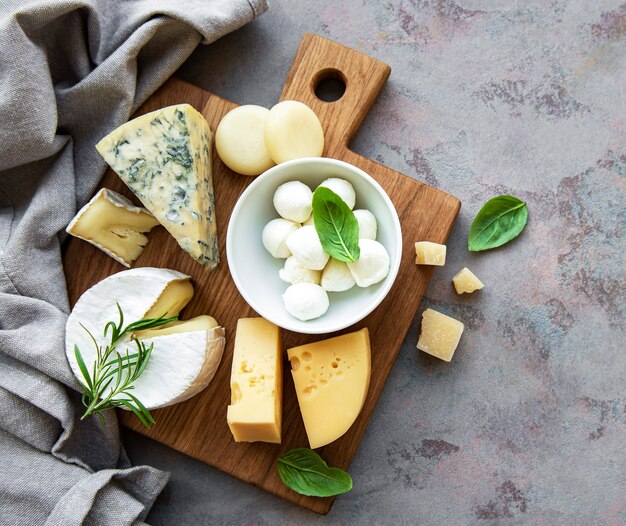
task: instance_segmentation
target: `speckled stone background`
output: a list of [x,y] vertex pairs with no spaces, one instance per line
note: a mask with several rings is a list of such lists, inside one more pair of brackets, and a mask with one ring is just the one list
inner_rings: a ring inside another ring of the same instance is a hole
[[[626,525],[626,381],[625,288],[626,247],[623,237],[626,220],[626,4],[621,0],[528,0],[506,1],[467,0],[315,1],[273,0],[270,11],[252,24],[208,48],[198,48],[177,76],[239,103],[275,104],[304,31],[318,33],[374,56],[392,66],[390,80],[354,142],[355,151],[461,198],[463,206],[449,243],[447,266],[437,269],[351,469],[355,489],[338,499],[330,515],[324,518],[283,501],[147,439],[127,432],[125,442],[133,462],[151,464],[172,472],[171,481],[147,519],[152,524],[285,525],[289,524],[428,525],[477,524]],[[507,247],[482,254],[470,254],[465,246],[470,223],[484,200],[505,192],[528,202],[530,217],[525,233]],[[422,309],[430,306],[463,320],[467,327],[452,364],[441,362],[415,351]],[[487,284],[481,293],[456,297],[450,278],[466,265]]]

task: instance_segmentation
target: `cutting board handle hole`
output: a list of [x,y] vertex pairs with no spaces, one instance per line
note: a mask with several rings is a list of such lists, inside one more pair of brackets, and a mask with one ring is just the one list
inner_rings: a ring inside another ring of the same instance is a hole
[[314,77],[312,84],[312,89],[316,97],[321,101],[330,103],[335,102],[342,98],[346,90],[346,79],[344,74],[340,70],[330,68],[319,71]]

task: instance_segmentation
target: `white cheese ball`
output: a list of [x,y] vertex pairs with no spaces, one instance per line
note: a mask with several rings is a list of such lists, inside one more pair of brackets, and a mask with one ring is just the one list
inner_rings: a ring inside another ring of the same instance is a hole
[[290,234],[286,241],[286,245],[288,249],[297,261],[303,266],[309,269],[316,270],[322,270],[325,266],[329,259],[329,255],[324,250],[319,239],[317,232],[314,226],[308,225],[302,227]]
[[346,263],[337,260],[331,257],[323,270],[320,283],[323,289],[329,292],[341,292],[349,290],[355,285],[355,281]]
[[313,194],[308,186],[299,181],[290,181],[279,186],[274,195],[273,200],[274,207],[282,218],[300,223],[304,222],[311,216],[312,210],[312,200]]
[[390,258],[384,246],[380,243],[374,240],[366,239],[359,239],[360,255],[359,259],[355,262],[349,262],[347,265],[358,286],[361,287],[366,287],[380,282],[388,275],[390,268]]
[[296,101],[283,101],[272,107],[266,121],[264,131],[265,144],[273,161],[277,164],[290,160],[305,157],[318,157],[322,155],[324,144],[324,133],[320,122],[315,112],[304,103]]
[[325,290],[319,285],[310,283],[298,283],[288,287],[282,296],[286,310],[293,316],[301,321],[307,321],[322,316],[328,310],[329,304],[328,296]]
[[322,182],[319,186],[328,188],[340,197],[347,205],[351,210],[355,207],[356,197],[355,191],[351,183],[343,179],[337,178],[329,178]]
[[312,213],[311,215],[303,224],[302,222],[302,226],[314,225],[314,217]]
[[310,283],[319,284],[321,279],[321,271],[309,269],[301,265],[293,255],[286,259],[286,260],[283,268],[279,270],[279,277],[284,281],[291,284],[302,283]]
[[290,257],[291,253],[285,242],[289,236],[300,228],[299,224],[281,218],[277,218],[266,224],[262,232],[262,242],[267,251],[275,258],[285,258]]
[[357,220],[359,228],[359,239],[370,239],[375,240],[377,235],[377,222],[375,216],[368,210],[364,210],[360,209],[358,210],[354,210],[353,212]]
[[220,122],[215,133],[215,142],[217,153],[226,166],[237,173],[250,176],[259,175],[274,165],[265,144],[264,133],[265,124],[269,113],[268,109],[260,106],[252,105],[243,105],[232,110],[225,115]]

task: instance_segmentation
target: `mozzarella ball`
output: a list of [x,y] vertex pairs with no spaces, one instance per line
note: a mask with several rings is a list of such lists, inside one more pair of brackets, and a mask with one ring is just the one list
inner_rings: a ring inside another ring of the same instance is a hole
[[323,289],[329,292],[341,292],[349,290],[355,285],[355,281],[346,263],[337,260],[331,257],[329,260],[322,273],[321,280],[321,285]]
[[351,210],[355,207],[356,198],[355,191],[351,183],[343,179],[337,178],[329,178],[322,182],[319,186],[328,188],[340,197],[347,205]]
[[354,214],[357,220],[359,228],[359,239],[370,239],[375,240],[377,235],[377,222],[375,217],[370,211],[366,210],[354,210]]
[[309,283],[298,283],[288,287],[282,296],[285,307],[289,314],[302,321],[305,321],[320,317],[328,311],[329,303],[328,295],[325,290],[317,284]]
[[310,283],[319,284],[321,277],[321,271],[309,269],[300,264],[295,257],[291,256],[286,260],[283,268],[279,270],[279,277],[284,281],[291,284],[302,283]]
[[275,258],[285,258],[290,257],[291,253],[285,242],[289,236],[300,228],[298,224],[281,218],[277,218],[266,224],[262,232],[262,242],[267,251]]
[[324,146],[324,133],[320,122],[315,112],[304,103],[296,101],[283,101],[272,107],[266,121],[264,131],[265,143],[271,158],[277,164],[290,160],[305,157],[321,157]]
[[314,217],[312,213],[311,215],[303,224],[302,222],[302,226],[314,225]]
[[312,198],[313,194],[309,187],[298,181],[290,181],[279,186],[274,195],[273,202],[275,208],[282,218],[300,223],[305,221],[311,216],[312,210]]
[[220,122],[215,133],[215,142],[217,153],[226,166],[237,173],[250,176],[259,175],[274,165],[265,144],[264,131],[266,121],[270,111],[264,107],[253,105],[244,105],[236,108],[227,113]]
[[359,259],[355,262],[349,262],[347,265],[358,286],[361,287],[366,287],[380,282],[388,275],[390,267],[390,258],[384,246],[380,243],[374,240],[366,239],[359,239],[360,255]]
[[314,226],[308,225],[302,227],[290,234],[286,241],[288,249],[297,261],[303,266],[309,269],[318,270],[322,270],[325,266],[329,259],[329,255],[324,251]]

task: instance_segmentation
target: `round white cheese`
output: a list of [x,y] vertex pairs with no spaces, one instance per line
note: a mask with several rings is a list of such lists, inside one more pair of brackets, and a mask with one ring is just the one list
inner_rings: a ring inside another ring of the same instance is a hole
[[313,194],[309,187],[300,181],[289,181],[279,186],[276,191],[273,197],[273,204],[280,216],[285,219],[299,223],[302,223],[311,217],[312,209],[312,200]]
[[215,135],[215,142],[217,153],[226,166],[237,173],[250,176],[259,175],[274,165],[265,144],[264,129],[269,112],[267,108],[254,105],[243,105],[232,110],[223,117],[218,126]]
[[309,269],[301,265],[293,255],[286,259],[286,260],[283,268],[279,270],[279,277],[284,281],[291,284],[302,283],[312,283],[319,284],[321,277],[321,271]]
[[307,225],[290,234],[286,241],[286,245],[291,253],[300,264],[305,267],[314,270],[322,270],[328,261],[329,256],[324,250],[319,239],[315,226]]
[[357,220],[359,228],[359,238],[366,239],[370,239],[375,240],[377,235],[377,222],[375,216],[368,210],[360,209],[358,210],[354,210],[353,212]]
[[294,101],[283,101],[272,107],[266,121],[264,131],[265,143],[273,161],[277,164],[290,160],[305,157],[318,157],[322,155],[324,144],[324,133],[320,122],[315,112],[302,102]]
[[325,290],[318,285],[310,283],[298,283],[288,287],[282,297],[287,311],[293,316],[301,321],[305,321],[320,317],[328,311],[329,303],[328,295]]
[[320,283],[323,289],[329,292],[341,292],[349,290],[355,285],[355,281],[346,263],[337,260],[331,257],[323,270]]
[[328,178],[319,185],[321,187],[325,187],[331,190],[343,200],[351,210],[354,208],[356,201],[356,196],[355,191],[351,183],[343,179],[337,178]]
[[[84,380],[75,358],[74,345],[78,346],[88,370],[92,370],[96,357],[96,349],[88,330],[99,346],[107,346],[111,339],[102,334],[106,323],[119,320],[118,303],[124,313],[124,325],[143,319],[155,304],[170,316],[177,314],[184,307],[191,297],[186,288],[183,297],[171,288],[189,281],[190,277],[177,271],[148,267],[128,270],[110,276],[86,291],[78,300],[68,318],[66,325],[66,355],[71,368],[77,379]],[[147,338],[140,337],[147,345],[154,342],[154,348],[145,370],[135,384],[132,393],[149,409],[163,407],[191,397],[208,385],[221,359],[225,341],[223,328],[217,327],[208,330],[176,333],[150,338],[148,330],[145,334]],[[135,352],[136,344],[127,336],[117,344],[118,353]]]
[[290,256],[291,252],[286,243],[288,237],[299,229],[299,225],[291,221],[281,218],[277,218],[267,223],[262,232],[262,242],[267,251],[275,258],[286,258]]
[[358,286],[361,287],[366,287],[380,282],[388,275],[390,267],[390,258],[384,246],[380,243],[374,240],[366,239],[359,239],[360,255],[359,259],[355,262],[349,262],[347,265]]

